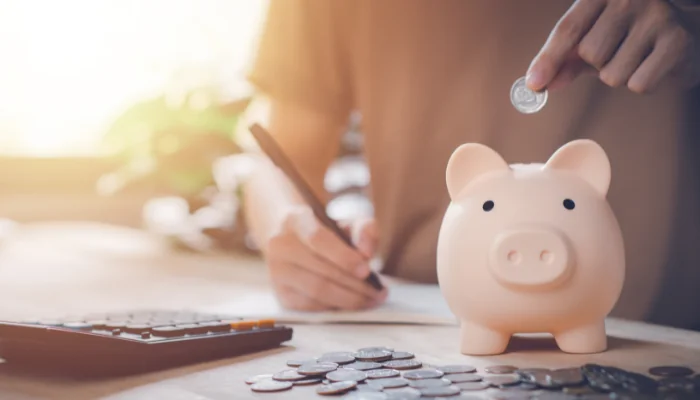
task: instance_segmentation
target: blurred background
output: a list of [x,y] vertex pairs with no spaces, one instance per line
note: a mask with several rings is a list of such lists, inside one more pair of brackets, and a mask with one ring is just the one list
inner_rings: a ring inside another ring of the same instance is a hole
[[[264,20],[267,0],[63,0],[59,2],[40,0],[5,0],[0,3],[0,234],[22,224],[51,221],[78,221],[145,229],[168,237],[176,248],[191,251],[257,251],[248,238],[244,221],[240,214],[240,185],[250,166],[238,143],[239,118],[252,97],[251,87],[244,81]],[[337,219],[373,212],[365,191],[370,178],[361,156],[360,119],[350,119],[346,139],[325,182],[334,196],[328,212]]]

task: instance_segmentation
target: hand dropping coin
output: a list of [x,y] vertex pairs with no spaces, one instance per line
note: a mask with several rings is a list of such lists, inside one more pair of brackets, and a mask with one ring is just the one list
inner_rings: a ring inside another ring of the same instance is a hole
[[529,114],[535,113],[541,110],[547,102],[548,97],[548,93],[546,89],[541,92],[537,92],[533,91],[526,86],[526,80],[524,76],[515,81],[511,88],[510,94],[511,102],[516,109],[522,113]]

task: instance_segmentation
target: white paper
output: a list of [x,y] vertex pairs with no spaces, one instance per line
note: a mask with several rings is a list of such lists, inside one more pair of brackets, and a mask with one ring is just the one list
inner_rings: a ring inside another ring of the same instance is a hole
[[290,323],[341,323],[345,322],[366,323],[443,325],[457,325],[457,320],[449,309],[437,285],[405,283],[394,283],[389,285],[389,295],[384,304],[371,310],[356,311],[302,312],[284,309],[278,302],[273,293],[267,290],[244,295],[226,303],[207,307],[199,310],[207,312],[253,318],[272,318],[279,322]]

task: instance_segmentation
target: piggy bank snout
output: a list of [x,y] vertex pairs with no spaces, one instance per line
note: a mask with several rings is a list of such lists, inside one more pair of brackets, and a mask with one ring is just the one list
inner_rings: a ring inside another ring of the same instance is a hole
[[507,231],[496,236],[490,251],[490,268],[497,280],[506,285],[527,288],[532,288],[556,285],[564,281],[570,274],[573,267],[573,259],[574,255],[564,235],[554,230],[535,228],[524,228]]

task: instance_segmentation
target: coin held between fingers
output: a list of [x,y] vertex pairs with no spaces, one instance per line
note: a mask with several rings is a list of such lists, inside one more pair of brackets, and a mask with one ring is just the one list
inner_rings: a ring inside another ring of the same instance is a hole
[[510,97],[512,105],[520,112],[526,114],[536,113],[542,109],[546,103],[548,98],[548,93],[546,89],[540,92],[535,92],[527,87],[525,77],[520,77],[513,84],[510,91]]

